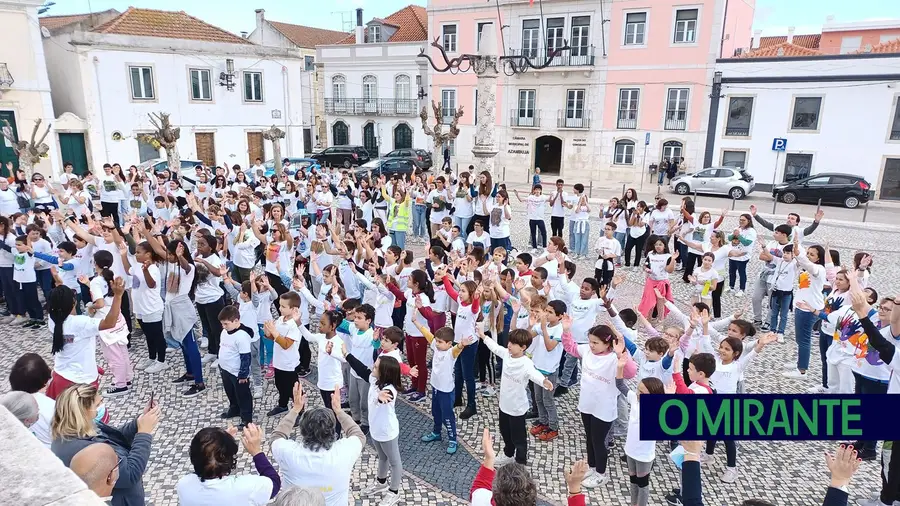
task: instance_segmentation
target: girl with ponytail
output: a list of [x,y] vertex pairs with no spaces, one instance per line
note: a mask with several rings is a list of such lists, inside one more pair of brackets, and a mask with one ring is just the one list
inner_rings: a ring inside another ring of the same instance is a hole
[[[113,397],[128,394],[133,372],[128,351],[128,330],[124,317],[119,313],[116,317],[116,325],[111,329],[104,330],[99,333],[101,349],[112,370],[114,380],[112,385],[103,394],[108,397]],[[88,282],[87,276],[81,276],[79,281],[90,287],[91,303],[88,307],[88,313],[104,319],[110,312],[113,296],[112,286],[114,279],[112,270],[113,256],[109,251],[101,250],[94,253],[94,268],[97,275]]]
[[195,383],[181,395],[188,397],[196,396],[206,389],[203,379],[200,353],[193,331],[198,318],[193,302],[197,283],[197,270],[187,244],[183,240],[169,241],[166,247],[167,265],[166,293],[163,314],[163,331],[167,335],[166,339],[171,339],[180,345],[184,357],[186,373],[172,381],[177,384],[189,382]]
[[51,350],[54,357],[54,365],[50,383],[45,394],[55,400],[60,393],[73,384],[91,384],[98,387],[99,377],[95,355],[96,349],[96,338],[100,332],[114,328],[120,316],[122,296],[125,290],[124,283],[120,277],[110,284],[113,294],[111,307],[103,319],[75,314],[75,294],[72,289],[64,285],[53,288],[47,302],[49,317],[48,325],[53,337]]

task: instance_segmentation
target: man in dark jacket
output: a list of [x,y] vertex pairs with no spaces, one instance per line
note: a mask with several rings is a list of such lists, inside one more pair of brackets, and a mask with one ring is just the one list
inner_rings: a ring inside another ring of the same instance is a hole
[[445,147],[443,153],[443,161],[442,170],[449,174],[451,172],[451,168],[450,161],[451,155],[449,147]]

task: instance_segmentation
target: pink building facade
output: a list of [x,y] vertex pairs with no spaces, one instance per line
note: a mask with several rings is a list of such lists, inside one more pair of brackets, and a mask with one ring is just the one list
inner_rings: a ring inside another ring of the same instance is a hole
[[826,54],[846,54],[858,51],[864,52],[867,47],[871,48],[883,43],[900,38],[900,23],[896,20],[861,22],[839,24],[835,23],[826,23],[822,29],[822,34],[818,50]]
[[[473,0],[430,0],[428,10],[430,39],[439,38],[447,49],[457,49],[452,55],[477,52],[478,29],[496,29],[498,52],[509,55],[526,54],[539,62],[563,38],[573,49],[555,59],[548,68],[509,76],[500,73],[496,112],[500,153],[497,157],[498,172],[506,166],[506,180],[524,181],[536,166],[546,175],[558,174],[575,182],[588,180],[638,182],[649,165],[665,158],[684,158],[687,170],[701,168],[706,140],[709,98],[716,58],[733,53],[735,47],[749,47],[754,2],[717,0],[605,0],[601,3],[572,0],[543,0],[543,18],[537,3],[532,7],[527,0],[500,0],[500,22],[496,6]],[[452,96],[467,109],[456,147],[456,161],[467,167],[474,138],[475,75],[471,73],[454,75],[431,72],[431,97],[450,105]],[[496,26],[506,26],[501,35]]]

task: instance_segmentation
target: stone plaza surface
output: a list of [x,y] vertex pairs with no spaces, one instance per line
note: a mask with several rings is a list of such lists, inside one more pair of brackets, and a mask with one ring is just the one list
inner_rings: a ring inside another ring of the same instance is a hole
[[[163,418],[154,436],[152,454],[144,479],[148,501],[157,506],[176,506],[175,484],[182,476],[192,471],[187,451],[192,437],[202,427],[224,424],[217,416],[227,405],[218,371],[204,366],[208,390],[194,399],[180,396],[183,386],[170,383],[185,367],[180,352],[167,358],[173,367],[162,374],[153,375],[136,371],[133,390],[129,395],[106,400],[114,425],[138,415],[152,394],[163,407]],[[713,460],[702,468],[705,505],[737,505],[745,499],[757,498],[788,506],[821,504],[829,480],[823,454],[836,446],[831,442],[740,442],[738,453],[739,481],[725,485],[719,478],[726,464],[721,444]],[[497,399],[479,395],[477,416],[458,422],[460,449],[454,456],[445,454],[445,443],[421,443],[418,438],[431,430],[430,401],[421,404],[397,403],[404,471],[402,503],[412,505],[467,504],[470,485],[480,463],[482,430],[486,427],[498,435]],[[585,455],[584,434],[577,409],[578,387],[557,400],[561,425],[560,437],[553,442],[541,442],[529,436],[529,469],[537,484],[542,504],[565,504],[566,493],[562,470]],[[839,250],[846,264],[858,249],[875,254],[871,285],[884,295],[900,293],[900,250],[895,233],[874,231],[858,227],[827,225],[827,220],[809,239]],[[752,364],[745,378],[749,392],[802,393],[820,380],[820,361],[814,344],[809,376],[804,382],[781,377],[782,363],[796,356],[792,317],[784,344],[773,344]],[[0,330],[0,391],[8,390],[8,371],[17,356],[29,351],[39,352],[52,364],[49,331],[2,326]],[[610,484],[587,492],[588,504],[627,505],[629,483],[624,462],[620,461],[624,439],[619,439],[609,461]],[[678,484],[678,471],[668,459],[668,443],[659,443],[651,480],[651,505],[665,505],[663,495]],[[360,491],[376,477],[377,456],[369,444],[355,468],[351,484],[356,505],[375,505],[379,498],[360,497]],[[880,490],[878,462],[865,462],[850,486],[851,502]],[[276,402],[275,384],[267,381],[264,394],[254,407],[255,419],[269,435],[279,420],[263,416]],[[629,278],[616,303],[622,309],[638,302],[643,287],[643,272],[623,269]],[[530,251],[525,211],[516,202],[512,226],[514,247]],[[733,292],[723,295],[723,314],[749,307],[750,294],[738,299]],[[677,302],[686,307],[690,294],[677,273],[672,275]],[[147,356],[144,338],[136,336],[130,353],[133,363]],[[312,374],[305,382],[311,405],[321,405]],[[578,280],[593,273],[593,261],[578,262]],[[253,473],[250,458],[240,455],[238,473]],[[760,261],[750,261],[748,286],[759,272]],[[722,229],[729,231],[736,225],[737,213],[731,213]],[[596,243],[599,221],[592,221],[591,247]],[[772,234],[757,227],[765,241]],[[425,249],[420,245],[410,245],[419,254]],[[109,383],[108,375],[102,382],[104,389]]]

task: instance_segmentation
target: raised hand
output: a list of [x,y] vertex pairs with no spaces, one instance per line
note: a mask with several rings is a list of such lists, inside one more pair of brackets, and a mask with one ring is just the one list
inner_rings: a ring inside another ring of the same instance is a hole
[[[298,413],[302,412],[305,408],[307,403],[307,396],[304,390],[300,381],[296,381],[294,385],[292,393],[293,405],[291,409]],[[338,402],[340,402],[340,397],[338,394]]]
[[751,204],[749,207],[749,211],[751,215],[755,217],[757,213],[757,208],[755,204]]
[[842,444],[838,448],[834,454],[825,454],[826,465],[831,473],[831,485],[835,487],[846,486],[859,468],[861,461],[858,457],[858,451],[852,446],[846,446]]
[[[387,390],[381,390],[378,395],[378,403],[385,404],[390,403],[393,398],[393,396],[391,392]],[[340,399],[337,389],[333,395]]]
[[419,373],[418,370],[418,366],[413,366],[410,370],[410,374],[409,372],[410,377],[414,378],[418,378]]

